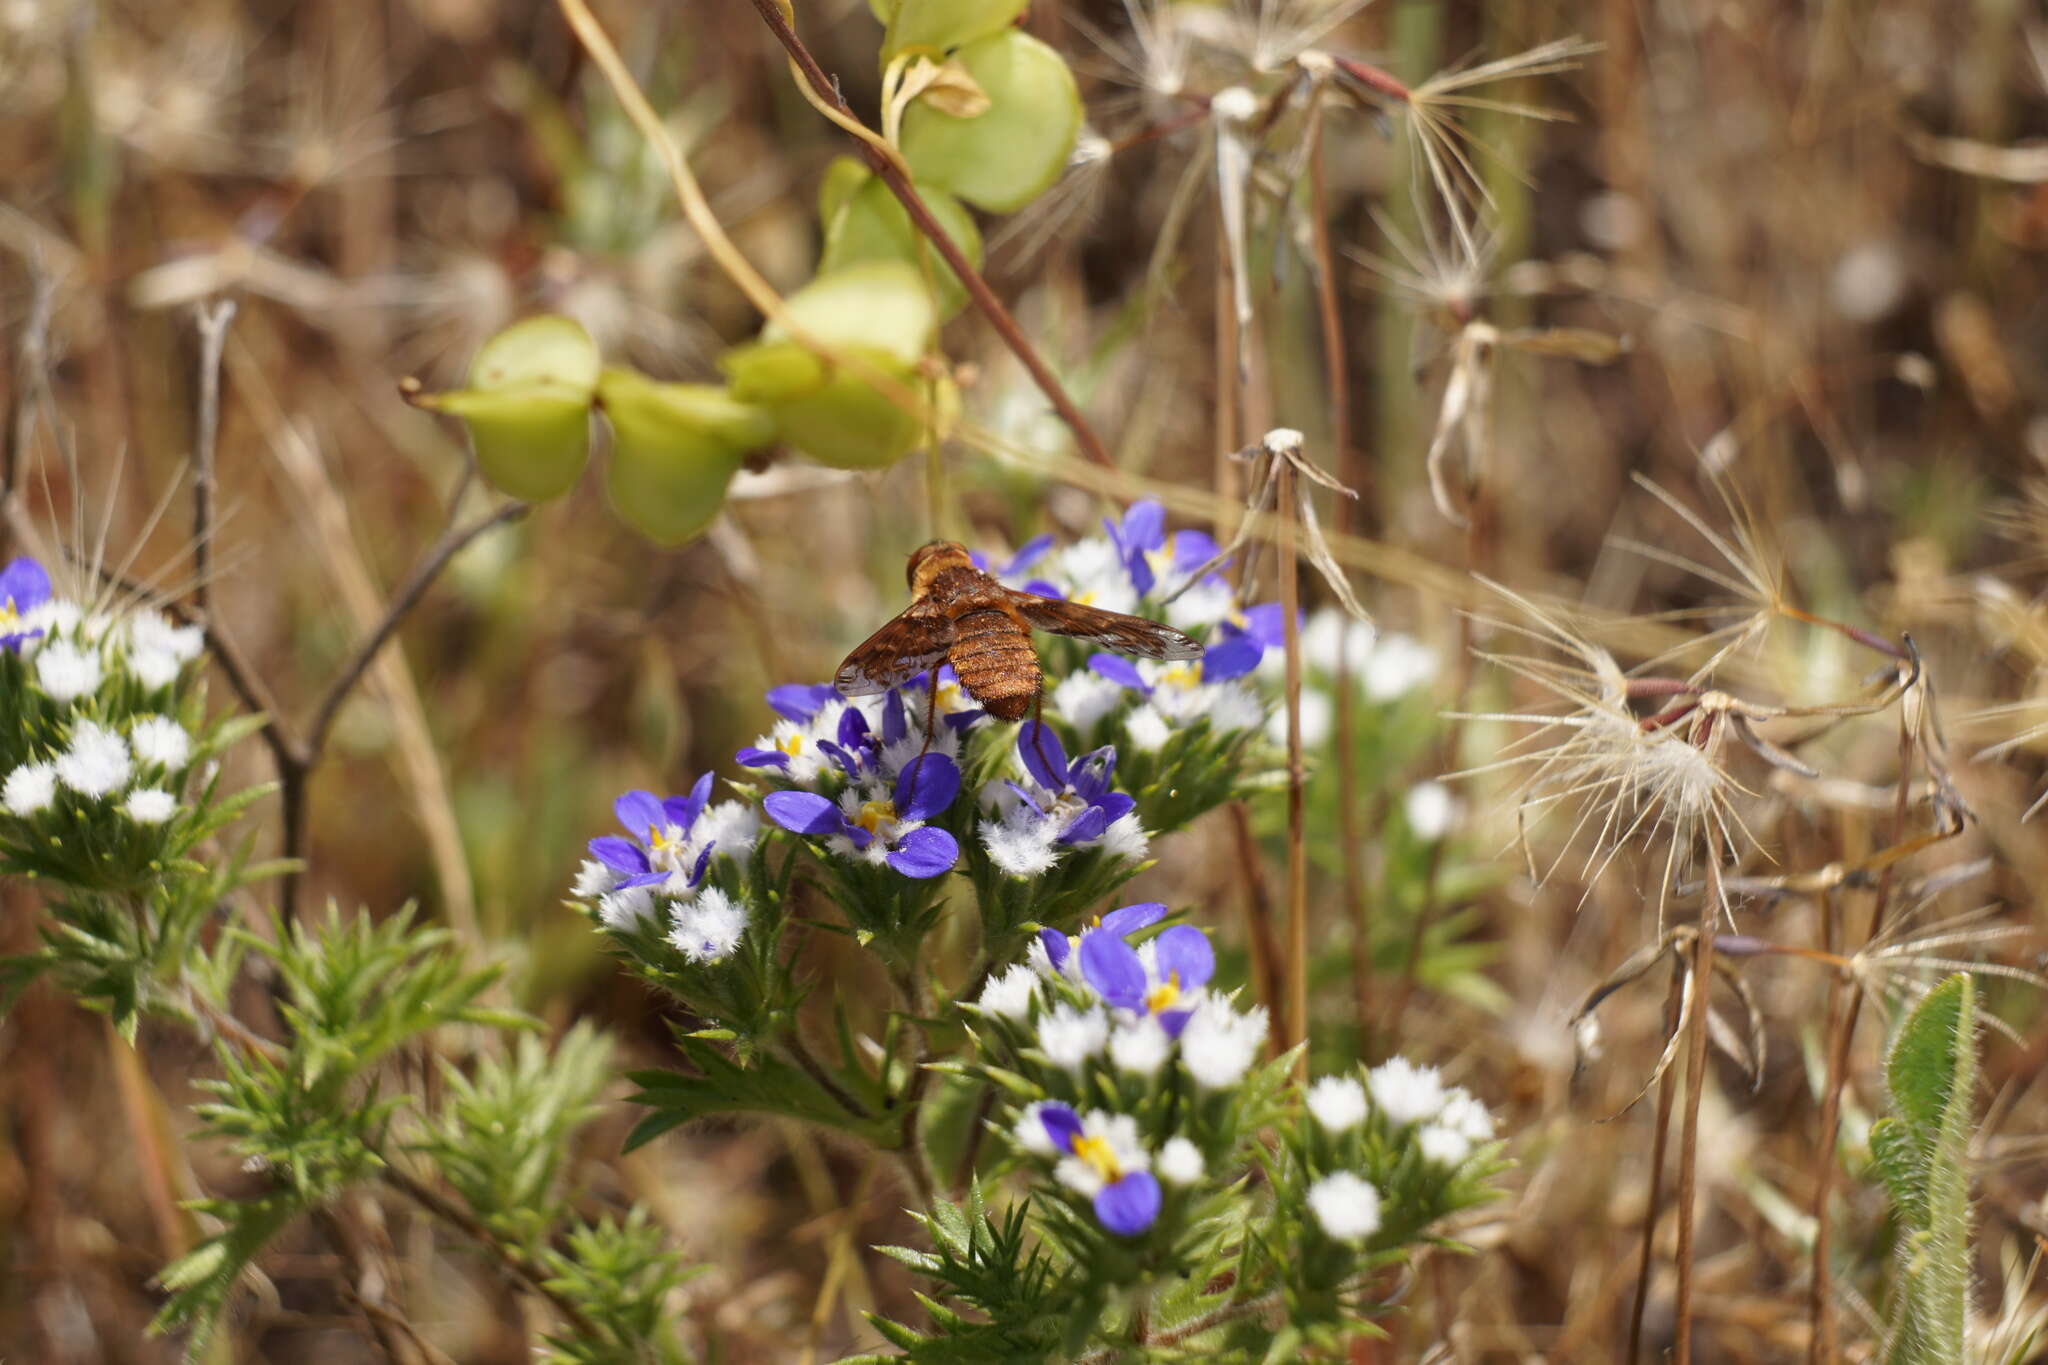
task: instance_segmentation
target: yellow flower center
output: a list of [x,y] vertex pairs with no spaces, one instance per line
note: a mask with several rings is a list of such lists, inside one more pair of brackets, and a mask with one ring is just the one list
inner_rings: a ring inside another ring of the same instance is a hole
[[793,758],[800,756],[804,741],[804,735],[800,732],[794,732],[776,742],[776,747],[783,753]]
[[885,825],[893,825],[897,818],[897,812],[892,800],[864,801],[854,822],[872,835],[881,836]]
[[1169,973],[1168,979],[1153,988],[1146,996],[1146,1003],[1149,1012],[1157,1014],[1171,1007],[1178,999],[1181,993],[1179,984],[1178,973]]
[[1170,685],[1184,689],[1191,689],[1201,682],[1199,667],[1193,662],[1174,662],[1163,669],[1158,677],[1156,686]]
[[676,837],[671,837],[669,832],[675,826],[656,826],[650,825],[647,842],[651,853],[657,857],[670,853],[682,844],[681,831],[676,831]]
[[1069,600],[1078,605],[1092,605],[1097,595],[1094,590],[1090,589],[1075,593]]
[[1095,1171],[1105,1182],[1112,1183],[1121,1178],[1123,1173],[1110,1144],[1105,1138],[1095,1136],[1079,1135],[1070,1140],[1072,1153]]
[[9,597],[0,603],[0,630],[10,630],[21,622],[21,618],[13,598]]

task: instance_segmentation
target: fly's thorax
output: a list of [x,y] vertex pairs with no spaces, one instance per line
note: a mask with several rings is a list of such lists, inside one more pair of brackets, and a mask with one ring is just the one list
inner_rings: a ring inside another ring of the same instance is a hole
[[930,592],[943,574],[963,569],[978,576],[968,552],[959,543],[948,541],[931,541],[912,553],[906,565],[906,581],[914,595],[921,597]]

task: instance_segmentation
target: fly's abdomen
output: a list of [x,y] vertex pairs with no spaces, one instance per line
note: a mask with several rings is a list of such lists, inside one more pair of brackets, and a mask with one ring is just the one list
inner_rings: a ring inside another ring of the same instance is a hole
[[1039,662],[1027,630],[1005,612],[993,608],[966,613],[955,622],[955,641],[948,656],[964,690],[994,717],[1006,720],[1023,719],[1039,691],[1041,680]]

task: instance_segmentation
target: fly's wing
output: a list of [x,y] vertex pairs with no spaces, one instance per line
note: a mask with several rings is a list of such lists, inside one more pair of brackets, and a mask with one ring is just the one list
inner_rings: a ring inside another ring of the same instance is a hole
[[843,696],[876,695],[899,685],[942,660],[954,642],[954,623],[942,609],[930,602],[916,602],[882,627],[847,656],[834,677],[835,688]]
[[1006,590],[1011,603],[1033,628],[1055,634],[1086,639],[1120,653],[1161,660],[1193,659],[1202,656],[1203,646],[1184,633],[1154,620],[1015,590]]

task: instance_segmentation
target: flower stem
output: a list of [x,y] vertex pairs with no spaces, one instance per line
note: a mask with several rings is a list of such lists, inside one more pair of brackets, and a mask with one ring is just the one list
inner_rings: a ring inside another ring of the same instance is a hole
[[[1281,460],[1276,496],[1282,516],[1277,553],[1284,650],[1287,757],[1288,876],[1288,956],[1287,1043],[1290,1047],[1307,1043],[1309,1028],[1305,769],[1302,751],[1301,711],[1302,671],[1299,632],[1299,592],[1296,535],[1296,475],[1291,460],[1282,454],[1272,457]],[[1296,1054],[1296,1078],[1306,1081],[1309,1067],[1308,1049],[1304,1046]]]
[[1699,996],[1690,1026],[1686,1083],[1679,1156],[1677,1266],[1675,1365],[1689,1365],[1692,1355],[1695,1218],[1699,1113],[1706,1080],[1708,1025],[1716,932],[1725,906],[1719,839],[1709,832],[1706,863],[1707,892],[1700,913],[1692,970]]

